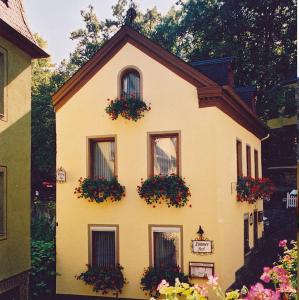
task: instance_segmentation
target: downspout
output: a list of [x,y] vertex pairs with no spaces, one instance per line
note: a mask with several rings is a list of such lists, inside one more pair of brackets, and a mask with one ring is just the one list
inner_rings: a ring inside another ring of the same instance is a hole
[[270,137],[270,133],[268,133],[266,137],[265,135],[265,137],[261,139],[261,142],[268,139]]

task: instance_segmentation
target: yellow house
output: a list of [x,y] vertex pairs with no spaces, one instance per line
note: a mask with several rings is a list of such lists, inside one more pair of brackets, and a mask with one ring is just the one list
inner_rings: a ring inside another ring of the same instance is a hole
[[31,59],[39,58],[48,56],[36,43],[26,23],[22,1],[18,0],[11,0],[7,1],[1,0],[0,5],[0,299],[28,299],[28,285],[30,264],[30,176],[31,120],[30,116],[31,104]]
[[[123,272],[128,282],[124,287],[120,297],[130,299],[148,299],[147,295],[140,289],[140,281],[144,268],[171,260],[173,264],[178,265],[184,273],[192,275],[192,281],[204,283],[206,276],[213,273],[219,275],[221,284],[225,289],[235,281],[235,272],[244,265],[245,258],[262,236],[263,224],[257,220],[257,212],[264,210],[261,199],[254,204],[236,202],[236,189],[237,175],[261,176],[261,139],[267,136],[267,130],[252,110],[236,93],[231,79],[222,86],[204,75],[194,66],[189,65],[128,26],[123,26],[53,97],[56,114],[57,146],[57,166],[61,182],[57,186],[57,273],[57,293],[61,299],[71,299],[75,295],[102,296],[74,277],[86,270],[86,264],[104,266],[107,261],[113,264],[120,263],[124,268]],[[141,182],[154,175],[170,176],[171,172],[185,179],[191,193],[188,204],[182,207],[168,207],[165,203],[149,205],[139,196],[137,189]],[[110,179],[115,174],[120,184],[125,186],[125,195],[121,201],[97,203],[78,198],[74,191],[78,186],[78,179],[98,176]],[[150,103],[151,110],[144,112],[144,116],[136,122],[120,117],[113,121],[106,112],[108,98],[125,97],[129,92]],[[209,253],[196,253],[202,251],[191,247],[192,241],[199,237],[199,225],[204,231],[204,237],[213,243]],[[162,248],[166,238],[171,240],[171,257]]]

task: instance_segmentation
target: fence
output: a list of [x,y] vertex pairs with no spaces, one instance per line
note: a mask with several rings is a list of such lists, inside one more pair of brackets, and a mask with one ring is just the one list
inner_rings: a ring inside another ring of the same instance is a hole
[[297,207],[297,197],[296,195],[292,195],[289,193],[287,193],[286,203],[286,207],[287,209],[289,208],[293,208]]

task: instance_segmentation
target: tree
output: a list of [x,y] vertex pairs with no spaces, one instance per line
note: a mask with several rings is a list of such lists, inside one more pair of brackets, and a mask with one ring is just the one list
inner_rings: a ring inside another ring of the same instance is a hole
[[[32,138],[31,156],[32,166],[32,190],[38,189],[41,181],[46,179],[53,180],[55,175],[56,140],[55,121],[55,116],[50,95],[54,92],[55,88],[52,83],[53,64],[51,62],[50,58],[41,58],[43,59],[34,60],[32,64],[32,124],[31,128]],[[39,35],[34,35],[38,43],[42,48],[46,48],[46,43]]]

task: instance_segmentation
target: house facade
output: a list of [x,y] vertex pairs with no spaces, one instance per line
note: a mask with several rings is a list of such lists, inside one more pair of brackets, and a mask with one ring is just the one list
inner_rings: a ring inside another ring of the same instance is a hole
[[[86,264],[103,266],[106,262],[119,263],[124,267],[123,271],[128,282],[119,297],[133,299],[144,299],[148,298],[140,288],[140,279],[145,268],[170,260],[188,275],[193,263],[209,263],[214,269],[208,271],[220,276],[222,286],[226,288],[234,282],[236,272],[244,263],[246,255],[256,246],[263,233],[263,224],[257,220],[257,212],[264,210],[261,199],[254,204],[236,202],[236,189],[237,175],[261,176],[261,139],[267,135],[267,131],[247,104],[235,92],[231,80],[222,86],[206,76],[196,68],[184,62],[129,27],[125,26],[112,37],[93,58],[78,71],[53,97],[56,114],[57,148],[57,168],[65,170],[65,181],[57,184],[57,240],[57,294],[63,299],[71,299],[73,295],[102,296],[74,277],[86,270]],[[191,192],[188,204],[183,207],[168,207],[165,203],[150,206],[138,195],[137,188],[142,182],[153,175],[169,175],[173,173],[183,177]],[[78,179],[97,176],[107,178],[116,176],[121,185],[125,186],[125,195],[121,201],[97,203],[77,197],[74,191],[78,186]],[[135,122],[120,117],[113,121],[105,111],[109,100],[127,93],[134,93],[151,105],[151,110],[144,113],[144,117]],[[213,250],[201,256],[192,250],[192,241],[198,237],[199,225],[204,231],[204,236],[213,243]],[[167,257],[163,244],[167,239],[171,241],[171,258]],[[205,283],[206,279],[192,278],[193,282]]]
[[31,104],[31,59],[36,58],[47,57],[46,53],[38,47],[25,21],[24,11],[22,2],[18,0],[10,0],[8,1],[0,1],[0,299],[10,300],[15,299],[28,299],[28,287],[30,263],[30,176],[31,120],[30,116]]

